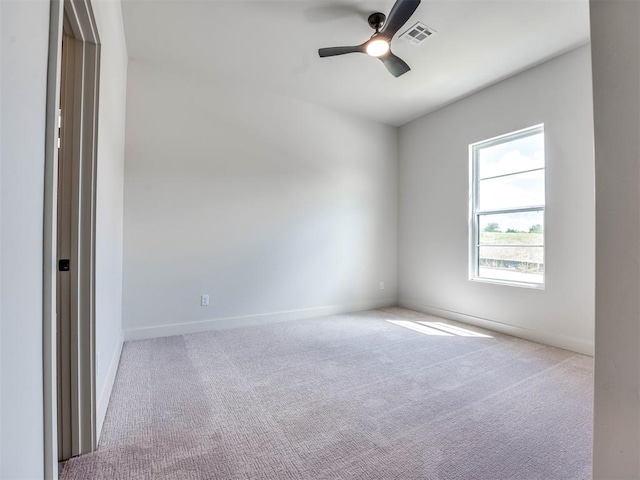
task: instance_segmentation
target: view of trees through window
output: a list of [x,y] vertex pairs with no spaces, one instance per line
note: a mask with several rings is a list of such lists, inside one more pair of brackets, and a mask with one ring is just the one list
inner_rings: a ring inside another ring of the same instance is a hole
[[530,129],[472,145],[471,149],[473,174],[473,229],[471,233],[472,243],[472,277],[528,284],[544,284],[544,175],[545,167],[543,126],[538,126]]

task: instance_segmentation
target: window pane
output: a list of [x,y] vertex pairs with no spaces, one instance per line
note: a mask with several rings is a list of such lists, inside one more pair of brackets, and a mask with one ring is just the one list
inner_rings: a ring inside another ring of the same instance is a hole
[[504,142],[496,145],[485,147],[478,147],[478,177],[479,179],[539,168],[544,168],[545,164],[544,149],[544,132],[538,134]]
[[482,210],[493,210],[524,207],[531,206],[544,205],[545,201],[544,188],[544,170],[537,171],[478,181],[478,202],[477,209]]
[[481,246],[479,249],[479,277],[485,278],[543,284],[544,272],[544,247],[521,246],[517,247],[513,246]]
[[544,245],[543,229],[544,221],[544,215],[543,211],[532,211],[530,212],[520,212],[504,214],[486,215],[479,215],[479,243],[483,245]]

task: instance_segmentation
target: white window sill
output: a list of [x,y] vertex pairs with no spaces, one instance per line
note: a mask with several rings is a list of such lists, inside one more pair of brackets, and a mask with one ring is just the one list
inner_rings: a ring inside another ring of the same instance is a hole
[[469,280],[474,282],[487,283],[499,285],[518,287],[532,289],[541,290],[545,290],[545,286],[544,283],[530,283],[526,282],[505,280],[501,279],[497,279],[482,277],[470,277]]

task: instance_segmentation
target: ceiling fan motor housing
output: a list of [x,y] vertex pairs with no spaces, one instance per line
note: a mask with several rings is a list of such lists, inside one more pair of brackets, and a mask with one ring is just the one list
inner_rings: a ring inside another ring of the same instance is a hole
[[368,18],[368,22],[370,26],[378,32],[383,26],[386,20],[386,15],[382,13],[378,12],[374,13],[372,13]]

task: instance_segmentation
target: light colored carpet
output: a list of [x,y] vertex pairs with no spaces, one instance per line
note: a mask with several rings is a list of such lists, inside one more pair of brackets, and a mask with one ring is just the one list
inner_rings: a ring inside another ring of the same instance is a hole
[[[593,361],[588,357],[447,321],[442,322],[465,329],[447,333],[447,326],[419,324],[443,320],[402,309],[394,308],[270,325],[126,343],[98,451],[66,462],[63,480],[173,479],[352,479],[561,480],[590,478],[591,468]],[[477,331],[489,336],[468,336]]]

